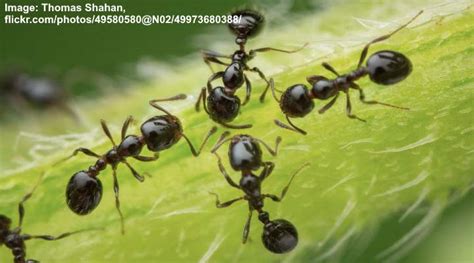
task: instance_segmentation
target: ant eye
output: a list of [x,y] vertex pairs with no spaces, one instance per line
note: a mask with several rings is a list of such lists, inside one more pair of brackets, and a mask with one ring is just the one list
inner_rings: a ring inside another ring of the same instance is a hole
[[89,176],[87,172],[81,171],[72,176],[67,186],[66,193],[67,204],[71,210],[77,214],[81,215],[85,215],[90,213],[97,207],[101,200],[102,194],[102,185],[100,180]]
[[282,110],[287,116],[292,117],[303,117],[313,110],[314,106],[314,103],[309,94],[307,87],[303,84],[297,84],[288,88],[281,97],[280,106]]
[[367,61],[367,69],[369,73],[370,78],[373,82],[384,85],[389,85],[397,83],[403,80],[411,73],[412,69],[412,65],[410,61],[407,57],[400,53],[393,51],[380,51],[373,54]]
[[282,219],[278,219],[270,222],[264,226],[264,230],[262,234],[262,239],[263,243],[268,250],[274,253],[280,254],[289,252],[295,248],[298,242],[298,234],[296,229],[293,224],[286,220]]

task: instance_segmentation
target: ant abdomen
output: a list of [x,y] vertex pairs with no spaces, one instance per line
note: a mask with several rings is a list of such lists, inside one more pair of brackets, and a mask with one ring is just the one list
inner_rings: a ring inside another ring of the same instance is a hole
[[90,213],[97,207],[101,200],[102,196],[102,184],[100,180],[94,177],[92,177],[85,171],[81,171],[74,174],[71,178],[67,186],[66,193],[66,198],[68,207],[75,213],[79,215],[86,215]]
[[264,226],[262,237],[262,241],[265,247],[272,252],[280,254],[289,252],[295,248],[298,243],[298,234],[296,229],[294,225],[290,222],[284,219],[277,219],[268,222]]
[[227,95],[223,87],[215,87],[211,92],[207,98],[207,107],[210,113],[210,117],[214,120],[218,122],[230,122],[234,120],[237,116],[239,112],[241,103],[240,99],[236,96],[232,95]]
[[384,50],[375,53],[371,55],[367,61],[367,70],[371,80],[377,84],[388,85],[394,84],[399,82],[403,80],[411,73],[412,69],[412,65],[410,60],[404,55],[398,52],[394,51]]
[[56,104],[64,99],[64,95],[59,84],[52,80],[44,77],[33,77],[23,73],[11,77],[7,82],[9,86],[13,87],[15,89],[27,100],[31,103],[37,106],[41,107],[45,107]]
[[295,118],[296,117],[303,117],[312,111],[314,107],[314,103],[312,99],[308,90],[307,86],[303,84],[297,84],[290,87],[285,91],[281,97],[280,103],[280,107],[285,114],[289,117]]
[[225,87],[229,89],[236,89],[242,86],[244,82],[244,78],[243,73],[242,64],[238,62],[234,62],[227,67],[222,78]]
[[151,118],[144,122],[141,126],[141,132],[143,136],[149,150],[154,152],[158,152],[167,149],[171,147],[175,144],[181,139],[183,130],[181,124],[177,118],[173,116],[167,115],[161,116],[155,116]]

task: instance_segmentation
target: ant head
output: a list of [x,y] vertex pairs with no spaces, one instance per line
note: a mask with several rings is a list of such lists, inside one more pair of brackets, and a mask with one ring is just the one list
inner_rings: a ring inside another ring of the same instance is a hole
[[334,85],[333,82],[322,76],[312,76],[311,79],[307,78],[308,82],[310,82],[312,85],[311,93],[313,97],[319,99],[324,100],[329,98],[332,97],[337,94],[337,90]]
[[74,174],[69,181],[66,191],[66,198],[67,204],[71,210],[75,213],[79,215],[85,215],[90,213],[97,207],[101,200],[102,194],[102,185],[100,180],[94,177],[92,177],[85,171],[81,171]]
[[288,221],[283,219],[275,219],[277,220],[270,221],[264,225],[264,229],[262,235],[262,239],[263,243],[268,250],[274,253],[280,254],[289,252],[295,248],[298,242],[298,234],[296,229],[294,225]]
[[412,65],[409,59],[404,55],[400,53],[393,51],[384,50],[375,53],[370,56],[366,63],[368,72],[371,80],[377,84],[388,85],[394,84],[399,82],[403,80],[411,73],[412,69]]
[[241,103],[240,99],[234,95],[230,95],[226,94],[225,88],[220,86],[213,89],[207,98],[207,106],[211,119],[219,123],[225,123],[233,121],[237,116],[239,112]]
[[239,10],[232,13],[231,16],[237,16],[239,17],[238,21],[234,21],[234,18],[228,26],[232,33],[237,36],[236,40],[237,44],[244,44],[247,38],[255,37],[260,32],[263,27],[264,23],[264,19],[263,15],[258,12],[254,10],[248,9],[242,9],[244,10]]
[[158,152],[167,149],[171,147],[175,144],[181,139],[183,132],[182,126],[180,120],[176,116],[170,115],[162,115],[160,116],[155,116],[151,118],[144,122],[141,126],[141,132],[143,136],[149,150],[154,152]]
[[285,114],[289,117],[303,117],[313,110],[314,106],[314,103],[307,88],[304,84],[297,84],[290,87],[285,91],[281,97],[280,103],[280,107]]
[[228,154],[231,166],[235,171],[250,170],[258,170],[261,166],[262,160],[262,151],[259,144],[252,137],[248,135],[237,135],[232,138],[230,145]]
[[142,149],[143,145],[138,136],[134,135],[129,135],[124,138],[124,139],[120,144],[117,149],[117,152],[122,156],[135,156],[139,155]]

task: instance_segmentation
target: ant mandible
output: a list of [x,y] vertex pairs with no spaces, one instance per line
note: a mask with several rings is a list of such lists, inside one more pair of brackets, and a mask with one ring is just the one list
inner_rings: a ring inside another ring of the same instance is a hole
[[[109,164],[112,168],[112,171],[114,184],[115,204],[120,217],[122,235],[124,232],[124,219],[120,208],[119,193],[119,186],[116,173],[118,164],[123,163],[129,168],[133,175],[138,181],[143,182],[144,178],[130,165],[126,159],[131,157],[139,161],[148,162],[157,160],[159,156],[158,153],[171,147],[184,137],[190,148],[191,153],[195,156],[198,156],[211,135],[215,133],[217,128],[213,127],[206,135],[197,152],[189,139],[183,132],[182,124],[178,118],[170,113],[161,106],[157,104],[159,102],[181,100],[185,99],[187,95],[182,94],[166,99],[156,99],[149,102],[151,106],[165,113],[165,115],[155,116],[145,121],[141,126],[141,136],[135,135],[127,135],[127,130],[133,119],[130,115],[124,122],[121,131],[121,141],[119,145],[116,144],[105,121],[101,119],[101,125],[104,132],[112,143],[113,147],[102,156],[86,148],[79,148],[74,151],[73,154],[60,161],[65,161],[80,152],[98,159],[95,164],[91,166],[86,170],[79,171],[72,176],[67,186],[66,193],[67,204],[72,211],[79,215],[85,215],[90,213],[97,207],[101,200],[102,194],[102,183],[97,177],[101,171],[105,169]],[[155,153],[153,156],[142,156],[140,154],[144,145],[151,151]]]
[[[275,165],[271,162],[262,162],[262,152],[259,143],[263,144],[272,155],[276,155],[281,138],[277,136],[275,150],[272,149],[262,141],[247,135],[236,135],[229,139],[223,140],[229,133],[224,133],[212,151],[217,156],[219,169],[229,185],[244,192],[244,196],[224,202],[220,202],[217,193],[209,192],[216,197],[216,208],[223,208],[227,207],[238,201],[244,200],[248,201],[249,207],[249,214],[244,229],[242,242],[245,244],[248,238],[253,211],[257,211],[259,220],[263,223],[262,241],[265,247],[270,251],[274,253],[285,253],[290,251],[298,244],[298,234],[294,225],[290,222],[284,219],[280,219],[270,220],[269,213],[263,210],[265,197],[277,202],[282,201],[286,194],[293,179],[307,164],[305,164],[292,175],[289,182],[283,189],[280,196],[269,194],[263,194],[261,190],[261,184],[272,172]],[[226,171],[219,156],[216,151],[221,145],[230,140],[229,155],[230,164],[235,171],[240,171],[242,175],[239,184],[235,183]],[[259,169],[262,165],[264,167],[259,176],[256,176],[252,171]]]
[[89,231],[93,229],[82,230],[71,232],[64,233],[57,236],[45,235],[36,235],[22,234],[22,225],[25,213],[24,203],[31,197],[41,181],[43,174],[42,174],[37,184],[33,188],[33,189],[24,196],[20,202],[18,206],[19,219],[19,223],[17,227],[11,230],[11,219],[4,215],[0,214],[0,246],[5,244],[7,248],[11,250],[14,257],[13,263],[31,263],[40,262],[32,259],[26,259],[26,250],[25,241],[33,239],[41,239],[49,241],[58,240],[80,232]]
[[365,68],[362,64],[367,56],[369,47],[373,44],[387,39],[405,27],[418,17],[424,11],[420,11],[417,15],[391,33],[377,38],[368,43],[362,51],[360,57],[356,70],[347,74],[341,75],[331,66],[327,63],[322,63],[323,67],[337,76],[336,78],[331,80],[319,75],[308,76],[307,80],[312,86],[310,91],[305,84],[297,84],[290,87],[283,93],[280,100],[276,97],[274,89],[272,91],[273,97],[279,104],[290,126],[276,119],[275,124],[283,128],[288,129],[306,135],[307,132],[296,126],[291,122],[290,118],[302,118],[311,112],[314,107],[313,99],[325,100],[331,98],[333,99],[318,111],[321,115],[334,105],[340,93],[344,92],[346,96],[346,115],[350,118],[366,122],[352,113],[352,108],[349,93],[349,89],[356,89],[359,93],[359,98],[362,103],[369,104],[377,104],[405,110],[410,109],[372,100],[366,100],[364,92],[355,81],[368,75],[373,82],[383,85],[391,85],[399,82],[405,79],[412,71],[412,65],[409,59],[404,55],[398,52],[389,50],[378,51],[370,56],[367,60]]
[[[286,53],[293,53],[302,49],[307,45],[295,50],[285,50],[269,47],[260,48],[251,50],[247,53],[245,49],[245,45],[248,39],[256,36],[261,30],[264,23],[264,19],[263,15],[254,10],[244,9],[232,13],[231,17],[240,17],[240,19],[232,20],[228,25],[229,29],[236,37],[235,43],[241,47],[231,55],[224,55],[214,51],[208,50],[202,50],[203,61],[213,70],[210,62],[227,66],[225,70],[213,74],[207,81],[207,86],[202,89],[195,106],[196,111],[200,111],[200,104],[202,99],[204,109],[211,119],[225,127],[235,129],[241,129],[253,127],[251,124],[239,125],[230,124],[237,116],[241,107],[249,102],[251,93],[251,83],[243,71],[249,71],[257,73],[266,83],[267,85],[260,97],[262,103],[269,88],[273,88],[274,84],[273,79],[268,80],[262,71],[256,67],[251,68],[246,64],[260,52],[275,51]],[[243,104],[235,94],[235,92],[245,83],[246,87],[246,95]],[[211,82],[222,77],[223,86],[212,87]],[[220,58],[231,59],[230,63],[223,62]],[[208,94],[206,96],[206,89]]]

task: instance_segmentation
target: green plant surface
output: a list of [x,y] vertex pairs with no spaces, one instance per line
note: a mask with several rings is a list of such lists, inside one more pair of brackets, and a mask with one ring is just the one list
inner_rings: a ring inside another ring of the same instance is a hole
[[[254,216],[248,245],[241,245],[241,237],[248,210],[243,202],[224,209],[217,209],[208,191],[218,192],[223,201],[242,195],[228,185],[218,171],[216,160],[208,151],[193,159],[184,141],[161,154],[158,161],[151,163],[130,162],[138,171],[152,174],[143,184],[136,181],[124,165],[118,169],[122,207],[125,217],[126,235],[120,235],[120,224],[115,210],[111,171],[107,169],[99,177],[104,186],[103,198],[98,208],[88,216],[77,216],[68,210],[63,193],[72,173],[86,168],[94,162],[92,158],[81,155],[52,168],[52,163],[68,154],[79,145],[102,153],[112,147],[98,127],[98,118],[108,119],[117,141],[121,123],[129,113],[137,117],[136,124],[129,132],[137,133],[140,122],[159,113],[147,105],[148,99],[175,95],[178,91],[196,96],[210,72],[199,59],[176,67],[157,80],[126,94],[112,94],[104,99],[80,102],[77,106],[87,120],[86,128],[77,125],[59,114],[40,115],[22,122],[5,124],[2,128],[1,156],[4,173],[0,178],[0,205],[2,214],[16,216],[16,204],[24,193],[32,187],[41,171],[46,170],[46,176],[27,206],[24,233],[52,234],[93,227],[105,227],[103,231],[82,233],[53,243],[44,241],[28,241],[28,256],[44,262],[279,262],[336,261],[359,256],[369,260],[398,259],[417,242],[416,237],[428,233],[438,217],[454,198],[462,196],[472,188],[474,178],[473,99],[473,9],[464,2],[433,6],[427,1],[366,1],[334,6],[312,17],[302,18],[292,25],[271,29],[255,42],[255,46],[288,44],[288,48],[299,46],[308,38],[309,47],[295,55],[263,54],[252,62],[266,72],[272,72],[279,90],[298,82],[304,84],[306,76],[317,74],[332,75],[319,65],[325,60],[342,73],[354,69],[364,43],[397,27],[422,8],[426,8],[425,14],[410,27],[398,33],[390,40],[373,46],[370,50],[392,49],[407,54],[414,66],[413,73],[404,81],[391,87],[382,87],[365,79],[358,82],[368,97],[389,103],[410,107],[410,112],[361,104],[353,93],[354,113],[366,120],[366,124],[345,117],[345,101],[341,98],[325,115],[311,114],[294,122],[310,133],[306,137],[277,128],[272,119],[284,119],[277,105],[270,96],[263,105],[256,99],[263,88],[263,82],[254,78],[253,100],[244,107],[235,123],[254,123],[254,129],[243,131],[272,144],[278,134],[284,137],[279,154],[275,159],[265,152],[264,159],[276,162],[274,173],[263,184],[263,192],[278,194],[298,167],[307,161],[312,164],[295,179],[283,203],[266,202],[265,207],[273,219],[284,218],[297,225],[300,238],[298,247],[287,255],[274,255],[265,250],[260,240],[262,226]],[[182,119],[186,133],[196,145],[212,125],[204,113],[195,113],[193,107],[195,97],[182,102],[166,103],[165,107]],[[390,241],[393,237],[389,230],[383,228],[384,221],[395,216],[395,222],[417,221],[386,247],[380,247],[370,242],[375,236]],[[33,134],[51,134],[44,137],[34,136],[30,145],[14,144],[19,130]],[[371,29],[364,29],[346,14],[370,19]],[[1,248],[0,262],[7,262],[12,259],[8,250]],[[469,255],[455,255],[465,261]],[[238,180],[238,173],[231,172],[233,179]],[[221,156],[226,156],[226,149],[220,149]],[[230,50],[230,45],[215,45]],[[387,24],[373,21],[396,21]]]

